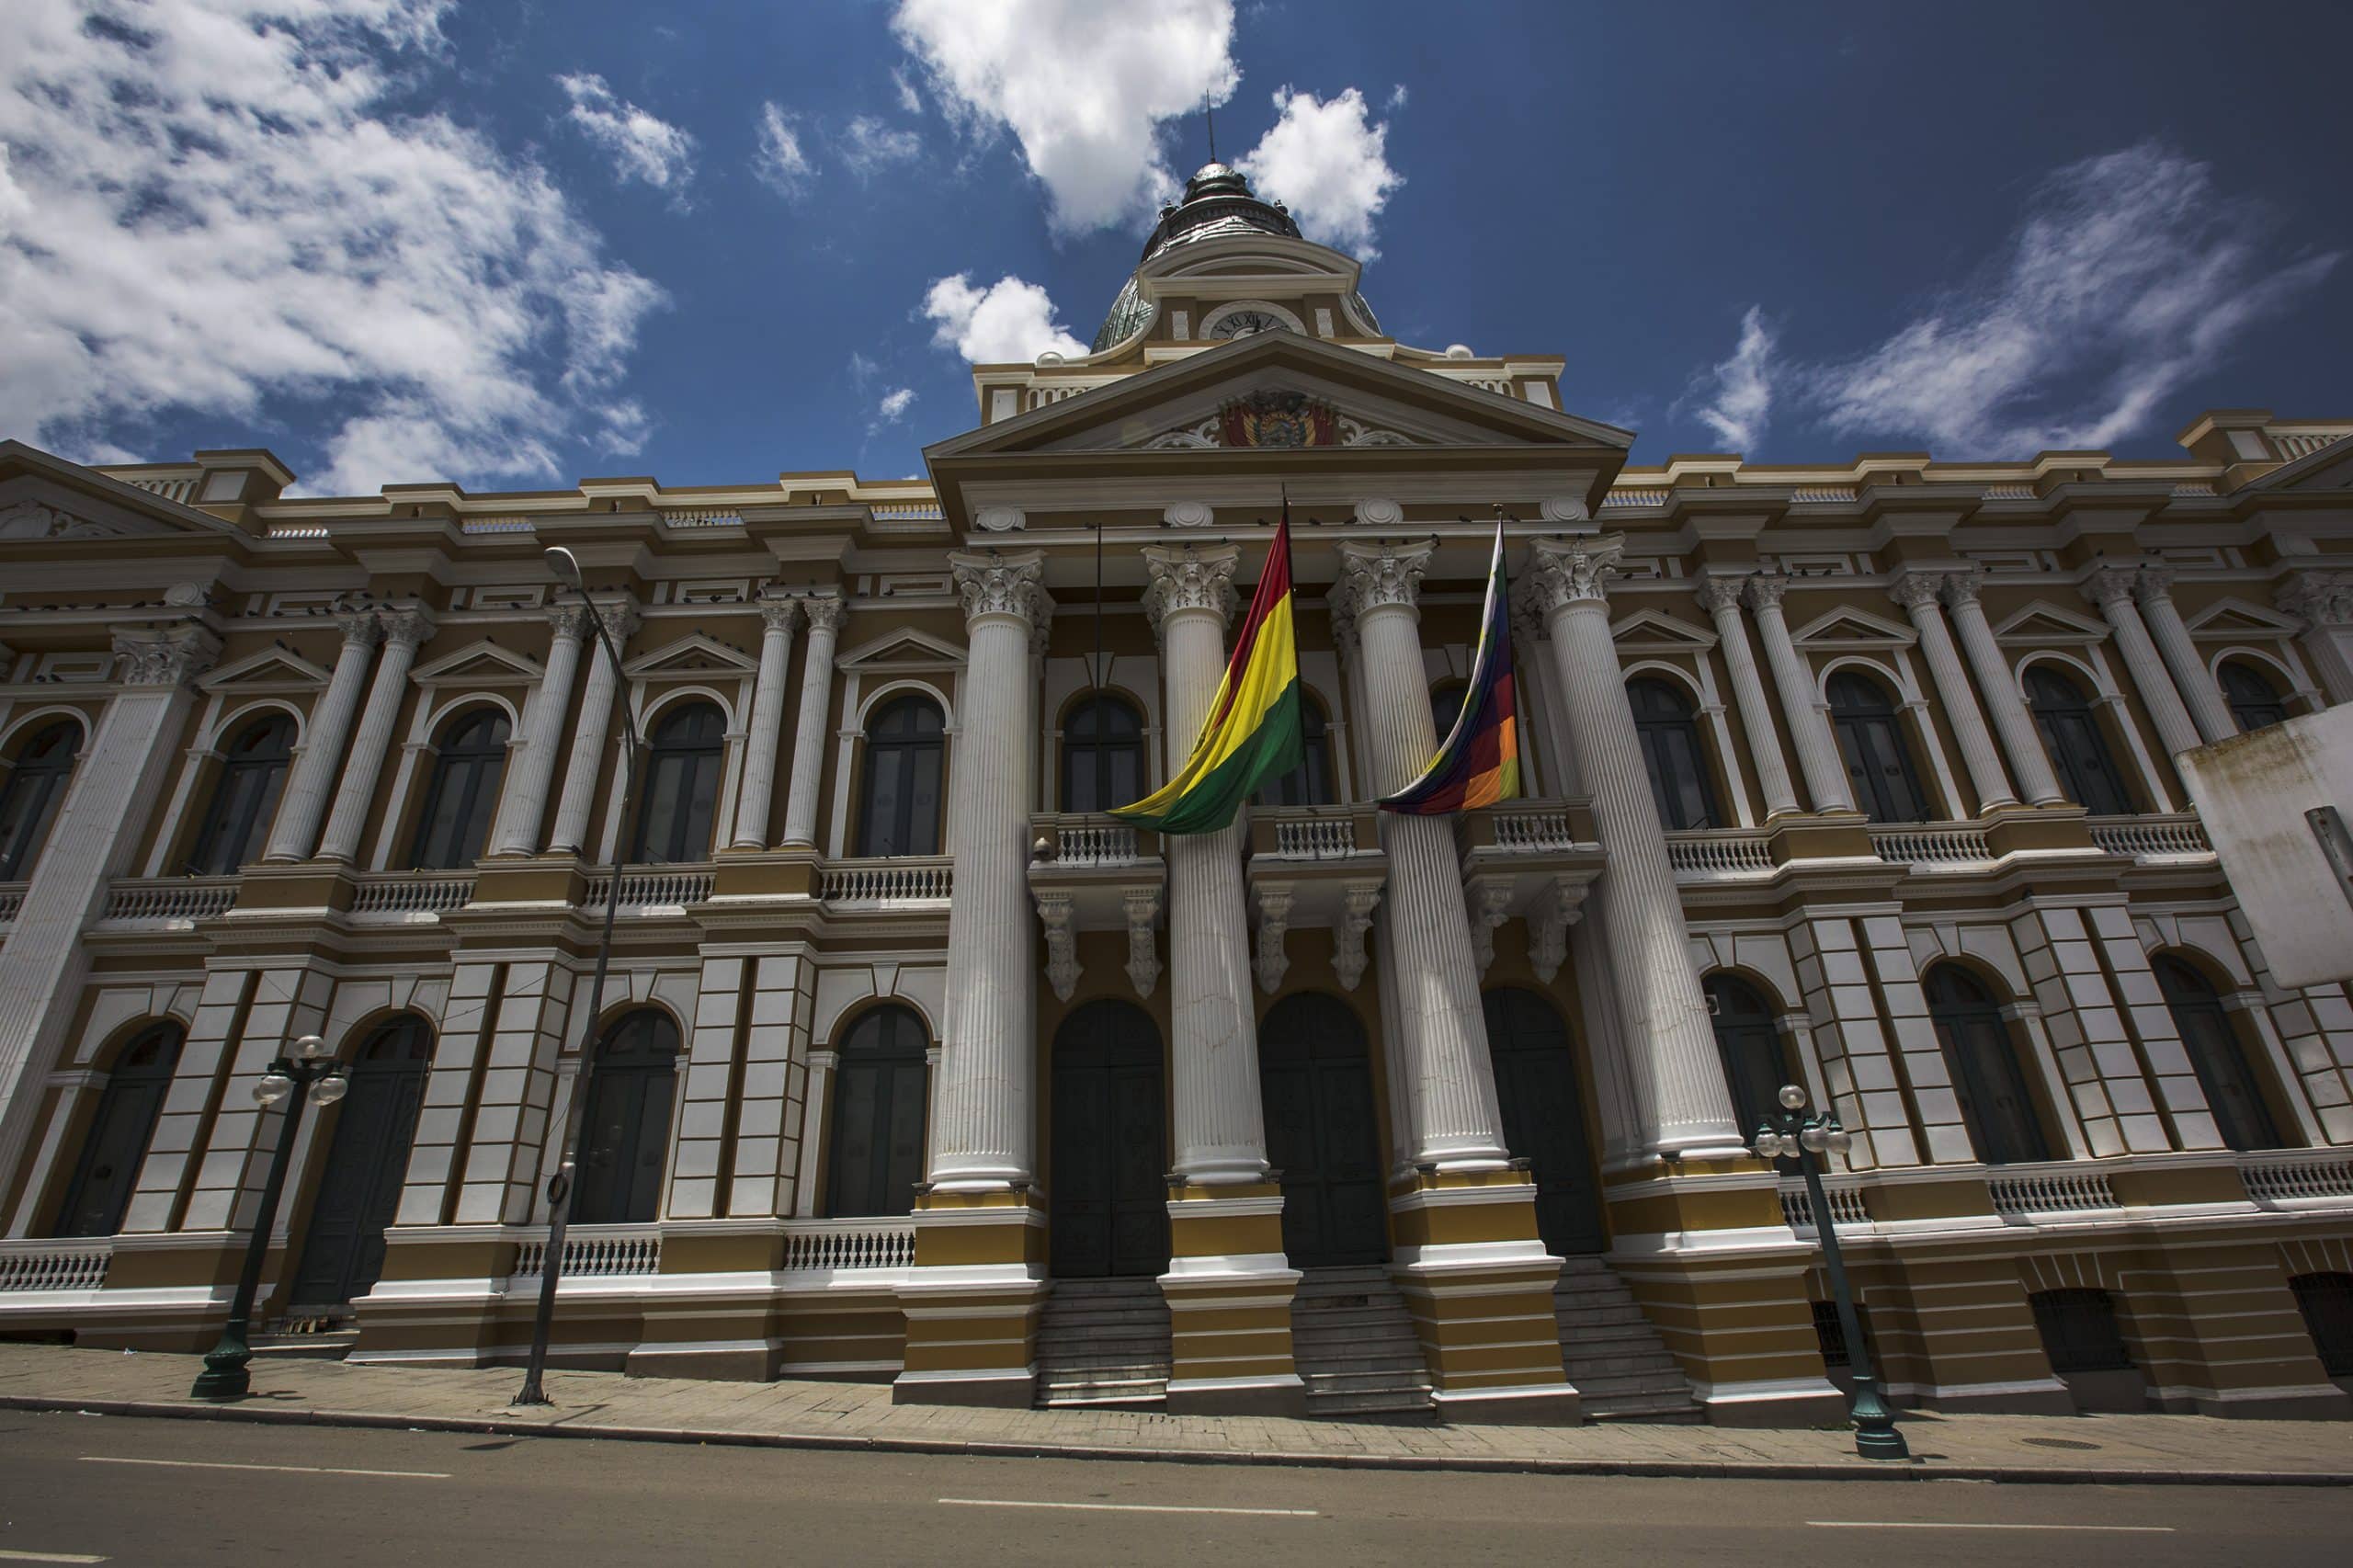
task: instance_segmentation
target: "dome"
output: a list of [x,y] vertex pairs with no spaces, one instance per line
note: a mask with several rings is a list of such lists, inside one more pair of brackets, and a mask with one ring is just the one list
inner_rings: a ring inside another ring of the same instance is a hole
[[[1143,246],[1139,267],[1176,246],[1207,239],[1255,233],[1296,239],[1304,237],[1282,204],[1258,199],[1241,171],[1214,161],[1202,166],[1187,183],[1179,201],[1163,208],[1157,223]],[[1152,311],[1132,274],[1115,300],[1092,344],[1091,351],[1098,353],[1132,335],[1147,322]],[[1358,295],[1349,301],[1370,324],[1372,316]]]

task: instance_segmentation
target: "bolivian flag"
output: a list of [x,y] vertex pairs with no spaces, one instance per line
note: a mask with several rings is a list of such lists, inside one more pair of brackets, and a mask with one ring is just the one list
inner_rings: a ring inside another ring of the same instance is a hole
[[1171,835],[1219,832],[1232,823],[1241,804],[1265,781],[1300,767],[1303,750],[1297,656],[1294,637],[1287,502],[1260,582],[1204,723],[1186,765],[1154,795],[1111,812],[1127,822]]
[[1498,522],[1479,645],[1461,714],[1421,778],[1376,803],[1385,810],[1410,814],[1439,814],[1491,805],[1519,794],[1519,772],[1502,524]]

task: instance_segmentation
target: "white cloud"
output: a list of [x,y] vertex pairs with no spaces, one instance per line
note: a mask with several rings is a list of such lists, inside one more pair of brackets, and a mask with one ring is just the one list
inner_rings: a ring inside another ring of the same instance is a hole
[[1055,308],[1043,287],[1009,276],[983,290],[974,288],[968,274],[961,273],[934,281],[923,301],[923,313],[935,324],[934,342],[938,347],[953,348],[972,363],[1031,362],[1039,353],[1052,350],[1073,358],[1086,353],[1086,347],[1057,322]]
[[892,164],[914,160],[921,152],[921,139],[912,131],[895,129],[874,118],[860,115],[850,121],[835,149],[842,161],[863,182]]
[[923,106],[920,95],[904,70],[893,69],[890,74],[901,109],[911,115],[920,115]]
[[933,94],[951,119],[980,135],[1009,128],[1033,174],[1047,188],[1052,227],[1064,235],[1116,226],[1152,210],[1176,190],[1158,134],[1162,122],[1199,112],[1205,99],[1224,103],[1239,78],[1229,52],[1234,26],[1232,0],[1006,0],[981,6],[963,0],[901,0],[892,25],[902,42],[925,66]]
[[624,184],[635,180],[681,198],[693,175],[695,141],[688,133],[636,105],[619,98],[600,74],[582,74],[556,77],[572,104],[567,118],[613,159],[615,178]]
[[1765,324],[1760,307],[1752,306],[1743,317],[1740,335],[1733,354],[1696,377],[1686,399],[1699,399],[1695,411],[1726,449],[1745,453],[1755,449],[1764,438],[1773,401],[1774,335]]
[[757,145],[753,166],[756,176],[779,194],[791,200],[804,192],[815,171],[801,144],[795,125],[796,118],[773,101],[763,104],[758,124]]
[[[1840,434],[1924,437],[1947,455],[2015,454],[2047,448],[2105,447],[2143,428],[2175,389],[2222,361],[2237,334],[2314,288],[2341,260],[2341,253],[2314,254],[2281,266],[2262,252],[2268,220],[2257,206],[2217,192],[2211,166],[2148,143],[2063,166],[2044,182],[1998,261],[1974,284],[1942,296],[1922,315],[1860,357],[1813,371],[1807,386],[1825,425]],[[2063,417],[2059,399],[2096,409],[2088,417]]]
[[400,113],[390,100],[438,48],[442,0],[220,0],[126,10],[62,0],[9,0],[0,6],[0,142],[9,149],[0,202],[0,340],[9,347],[0,386],[0,430],[84,451],[142,445],[137,423],[174,408],[257,423],[294,415],[325,421],[324,486],[365,493],[392,480],[556,478],[558,452],[577,442],[627,439],[644,415],[614,392],[643,317],[664,298],[654,284],[605,257],[601,239],[534,162],[513,157],[440,113]]
[[1409,102],[1409,91],[1407,86],[1403,83],[1393,85],[1384,106],[1392,111],[1404,108]]
[[1260,194],[1285,203],[1308,237],[1350,251],[1368,261],[1376,257],[1372,222],[1403,179],[1385,159],[1386,123],[1369,123],[1365,99],[1353,86],[1327,102],[1287,87],[1274,95],[1279,120],[1238,164]]
[[883,422],[895,422],[902,417],[917,396],[914,390],[903,387],[887,393],[877,405],[877,415]]

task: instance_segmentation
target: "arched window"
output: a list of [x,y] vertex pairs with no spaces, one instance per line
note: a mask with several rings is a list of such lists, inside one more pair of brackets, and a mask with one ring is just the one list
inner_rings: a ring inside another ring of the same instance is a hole
[[1671,682],[1654,677],[1637,677],[1626,687],[1654,796],[1665,826],[1671,830],[1722,826],[1722,819],[1699,743],[1693,708],[1683,691]]
[[176,1063],[185,1031],[176,1021],[149,1026],[119,1051],[86,1135],[75,1172],[53,1233],[60,1237],[106,1236],[119,1230]]
[[1732,977],[1719,974],[1707,977],[1702,985],[1711,1006],[1714,1033],[1739,1129],[1746,1138],[1778,1111],[1778,1090],[1791,1080],[1772,1011],[1751,987]]
[[241,730],[223,751],[223,767],[189,866],[198,874],[222,875],[233,872],[256,857],[263,846],[287,774],[297,728],[291,716],[276,711]]
[[2029,705],[2044,746],[2069,797],[2094,815],[2128,814],[2133,808],[2097,720],[2093,707],[2075,681],[2047,664],[2038,664],[2026,671],[2023,683]]
[[481,853],[495,807],[506,762],[510,726],[503,710],[482,707],[444,725],[438,744],[434,772],[412,850],[412,866],[432,869],[452,869],[471,864]]
[[671,709],[653,732],[631,859],[640,863],[674,863],[702,860],[710,856],[724,748],[725,722],[718,707],[707,702],[693,702]]
[[59,720],[38,728],[19,748],[0,791],[0,882],[28,880],[48,832],[67,791],[83,731],[71,720]]
[[1432,718],[1437,745],[1443,745],[1458,720],[1468,690],[1468,681],[1449,678],[1431,687],[1430,696]]
[[1874,822],[1916,822],[1926,820],[1925,799],[1896,712],[1880,684],[1852,671],[1842,671],[1829,677],[1826,689],[1834,731],[1859,808]]
[[1081,701],[1070,711],[1063,726],[1061,788],[1062,810],[1073,812],[1102,812],[1142,799],[1143,723],[1134,706],[1119,697],[1098,694]]
[[837,1217],[911,1214],[916,1187],[923,1176],[927,1084],[927,1032],[921,1018],[906,1006],[886,1006],[868,1012],[856,1022],[843,1041],[834,1079],[827,1211]]
[[2151,960],[2162,995],[2178,1030],[2225,1145],[2237,1152],[2283,1147],[2278,1126],[2214,988],[2193,966],[2174,956],[2161,954]]
[[1303,744],[1301,766],[1261,788],[1256,803],[1268,806],[1322,805],[1335,803],[1327,717],[1320,704],[1302,690],[1300,707]]
[[2241,730],[2248,733],[2284,722],[2289,716],[2284,699],[2268,675],[2248,660],[2232,659],[2222,664],[2219,672],[2221,688]]
[[623,1015],[608,1029],[590,1075],[588,1112],[582,1132],[572,1220],[583,1224],[652,1222],[658,1215],[667,1153],[679,1037],[676,1025],[659,1009],[641,1008]]
[[1938,964],[1928,970],[1922,983],[1937,1035],[1951,1073],[1964,1123],[1978,1158],[1987,1164],[2031,1163],[2049,1159],[2049,1148],[2014,1047],[1996,1003],[1975,980],[1953,964]]
[[287,1296],[290,1308],[332,1309],[369,1292],[381,1276],[386,1252],[385,1231],[393,1221],[408,1165],[432,1053],[432,1032],[425,1018],[406,1013],[379,1022],[351,1055],[347,1093],[335,1110],[328,1155],[320,1176],[298,1269]]
[[862,857],[935,855],[940,845],[940,802],[944,765],[944,720],[937,703],[912,693],[888,701],[870,717],[865,739],[862,799],[856,853]]

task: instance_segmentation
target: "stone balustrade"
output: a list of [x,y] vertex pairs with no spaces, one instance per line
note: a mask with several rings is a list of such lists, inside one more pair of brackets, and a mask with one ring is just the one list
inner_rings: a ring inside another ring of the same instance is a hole
[[112,1237],[61,1239],[15,1239],[0,1242],[0,1293],[99,1290],[105,1283],[115,1244]]
[[[567,1228],[563,1258],[563,1275],[565,1279],[648,1276],[659,1273],[662,1236],[655,1225],[575,1225]],[[518,1250],[513,1278],[538,1278],[543,1270],[547,1243],[545,1228],[533,1228]]]
[[836,863],[824,868],[819,883],[819,898],[828,904],[879,905],[932,904],[949,901],[953,889],[952,862],[946,857],[906,857]]

